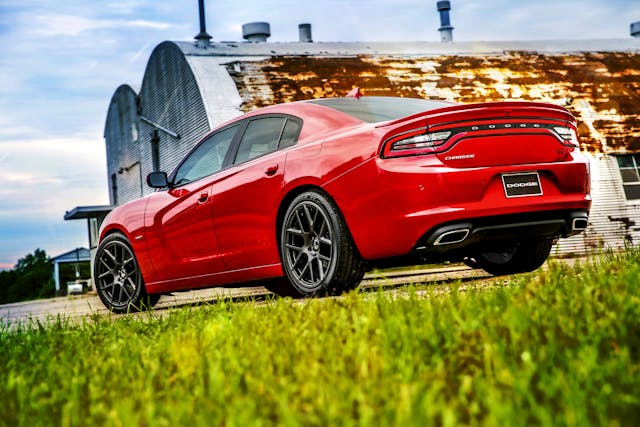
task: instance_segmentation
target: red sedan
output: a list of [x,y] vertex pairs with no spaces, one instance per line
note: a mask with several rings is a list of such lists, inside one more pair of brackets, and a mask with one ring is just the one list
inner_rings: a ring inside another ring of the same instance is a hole
[[108,308],[120,312],[153,305],[163,293],[222,285],[259,283],[282,295],[305,296],[334,295],[356,287],[369,266],[410,264],[433,260],[462,260],[496,275],[531,271],[542,265],[556,239],[576,234],[587,228],[590,199],[589,163],[579,150],[575,119],[562,106],[527,102],[508,102],[462,105],[439,101],[386,97],[348,97],[302,101],[259,109],[219,126],[200,141],[172,173],[152,172],[146,180],[157,192],[114,209],[102,225],[94,272],[97,293]]

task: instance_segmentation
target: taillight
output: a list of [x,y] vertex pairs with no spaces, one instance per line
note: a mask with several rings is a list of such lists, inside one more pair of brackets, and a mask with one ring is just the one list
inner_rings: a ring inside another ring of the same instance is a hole
[[451,135],[451,131],[441,131],[430,133],[424,133],[407,137],[405,135],[391,138],[387,142],[383,150],[383,157],[390,157],[409,156],[429,154],[435,153],[435,146],[441,145]]
[[559,127],[557,126],[553,128],[557,135],[566,143],[574,146],[579,149],[579,144],[578,140],[577,135],[574,129],[569,127]]

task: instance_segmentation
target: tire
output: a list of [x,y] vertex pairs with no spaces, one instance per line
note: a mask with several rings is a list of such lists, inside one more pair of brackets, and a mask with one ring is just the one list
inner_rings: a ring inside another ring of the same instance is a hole
[[275,279],[271,281],[263,283],[263,285],[268,291],[281,297],[285,297],[300,298],[302,295],[291,286],[287,278],[285,277],[279,279]]
[[114,313],[124,313],[152,308],[158,301],[161,295],[147,295],[139,265],[129,242],[125,236],[119,233],[113,233],[104,238],[97,250],[94,265],[95,287],[99,297],[107,308]]
[[336,205],[325,194],[318,191],[308,191],[297,196],[291,203],[286,211],[280,233],[280,249],[281,259],[287,281],[272,290],[280,295],[289,296],[311,297],[329,295],[338,295],[347,290],[356,288],[362,279],[366,266],[355,245],[343,218]]
[[496,250],[492,251],[483,252],[475,257],[475,265],[494,275],[503,275],[528,272],[534,271],[542,265],[549,256],[553,244],[553,240],[546,240],[523,241],[508,244]]

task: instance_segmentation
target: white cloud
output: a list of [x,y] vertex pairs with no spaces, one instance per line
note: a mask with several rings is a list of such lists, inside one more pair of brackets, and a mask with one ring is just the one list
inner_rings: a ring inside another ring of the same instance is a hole
[[0,188],[0,220],[41,220],[60,221],[65,211],[72,208],[77,204],[108,204],[106,184],[106,163],[103,144],[76,137],[72,139],[47,139],[28,141],[9,141],[0,143],[0,149],[5,153],[0,160],[0,182],[5,183]]
[[46,15],[39,15],[34,18],[34,34],[47,37],[66,36],[78,36],[87,31],[102,30],[112,30],[126,28],[143,28],[165,30],[172,28],[174,26],[169,23],[137,19],[135,20],[124,20],[96,19],[79,16],[59,14],[50,14]]

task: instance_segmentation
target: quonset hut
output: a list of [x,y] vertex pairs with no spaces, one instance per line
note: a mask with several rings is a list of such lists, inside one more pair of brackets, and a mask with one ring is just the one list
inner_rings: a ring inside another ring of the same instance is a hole
[[[145,184],[145,175],[156,170],[171,171],[193,145],[212,128],[246,111],[275,103],[322,97],[343,96],[354,86],[359,86],[365,95],[388,95],[472,102],[510,100],[532,100],[558,103],[568,108],[578,119],[582,148],[591,160],[593,204],[589,227],[585,233],[562,241],[555,249],[556,254],[582,253],[605,246],[618,247],[640,241],[640,39],[525,42],[459,43],[416,42],[406,43],[311,43],[310,27],[306,27],[300,42],[282,43],[209,42],[206,37],[195,42],[163,42],[154,49],[148,62],[139,91],[128,85],[121,85],[113,95],[109,106],[105,128],[110,206],[121,204],[152,192]],[[95,248],[95,231],[108,206],[96,210],[94,225],[90,225],[90,245]],[[66,219],[88,218],[92,207],[78,207],[67,214]]]

